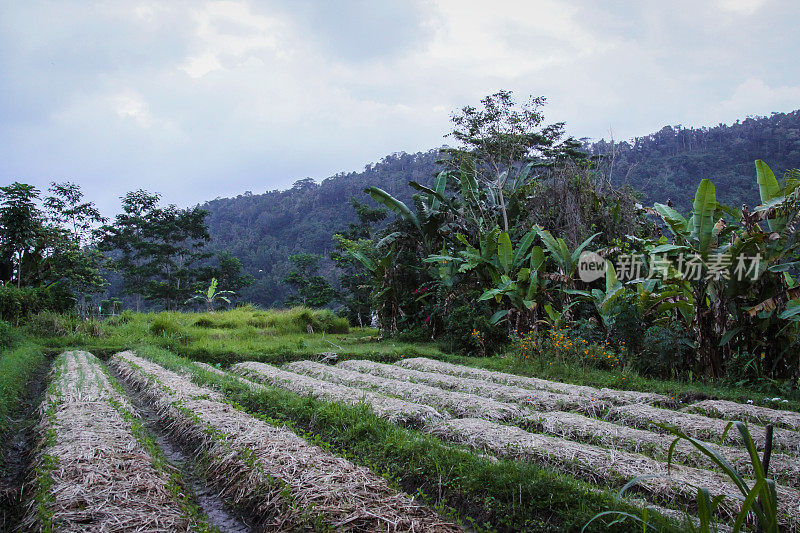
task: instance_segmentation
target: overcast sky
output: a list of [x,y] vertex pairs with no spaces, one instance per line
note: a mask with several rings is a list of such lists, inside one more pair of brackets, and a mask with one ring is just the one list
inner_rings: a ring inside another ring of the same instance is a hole
[[547,121],[566,121],[568,133],[580,137],[625,139],[654,132],[667,124],[699,126],[800,108],[800,2],[793,0],[658,0],[654,1],[536,0],[326,1],[76,1],[0,0],[0,184],[19,180],[45,188],[51,180],[78,182],[107,215],[118,210],[118,196],[138,187],[162,193],[166,201],[186,206],[213,198],[287,187],[306,175],[319,180],[341,171],[359,170],[393,151],[420,151],[444,144],[451,112],[500,89],[513,90],[520,101],[531,94],[547,96]]

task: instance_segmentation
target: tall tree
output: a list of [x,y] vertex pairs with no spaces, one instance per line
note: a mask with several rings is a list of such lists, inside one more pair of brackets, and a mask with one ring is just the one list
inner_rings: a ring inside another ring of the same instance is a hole
[[101,241],[101,249],[114,255],[114,263],[123,275],[124,289],[127,293],[142,296],[148,301],[159,302],[167,309],[176,309],[186,301],[199,282],[206,282],[202,261],[213,255],[203,249],[209,239],[205,219],[207,212],[198,208],[180,209],[173,205],[162,208],[158,206],[159,196],[141,190],[129,193],[122,199],[123,213],[118,214],[114,223],[103,227],[104,235]]
[[508,184],[513,182],[515,189],[519,184],[515,178],[526,164],[544,165],[568,158],[584,158],[585,154],[580,151],[580,143],[571,137],[564,139],[564,122],[544,125],[545,118],[541,108],[547,103],[544,97],[530,97],[528,101],[518,106],[511,91],[500,91],[481,99],[482,109],[467,105],[450,117],[455,128],[447,135],[461,142],[461,148],[443,150],[450,155],[450,165],[463,170],[469,169],[478,181],[482,182],[496,195],[500,209],[504,231],[509,232],[509,220],[505,196]]
[[2,227],[2,234],[0,234],[3,256],[12,263],[16,260],[16,276],[17,286],[20,287],[23,279],[23,261],[25,254],[34,247],[37,232],[42,225],[41,214],[36,205],[40,191],[33,186],[15,182],[8,186],[0,187],[0,227]]

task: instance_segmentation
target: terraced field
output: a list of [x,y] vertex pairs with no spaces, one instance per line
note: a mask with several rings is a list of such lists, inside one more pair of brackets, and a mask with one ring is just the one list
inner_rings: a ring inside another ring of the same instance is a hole
[[[712,496],[737,494],[738,488],[692,445],[681,442],[674,449],[674,466],[667,468],[667,455],[674,439],[658,424],[669,423],[707,444],[749,476],[750,459],[733,431],[725,432],[728,420],[746,420],[758,446],[765,447],[765,424],[775,425],[769,476],[776,480],[781,524],[786,531],[800,531],[800,436],[797,413],[726,402],[702,401],[682,408],[663,395],[578,386],[455,365],[422,358],[404,360],[392,365],[351,359],[332,366],[310,361],[291,362],[280,368],[257,362],[237,363],[226,371],[202,363],[180,362],[169,364],[131,352],[117,353],[105,364],[87,352],[65,352],[55,361],[41,410],[40,439],[35,460],[36,479],[28,492],[26,528],[56,531],[267,531],[316,530],[383,531],[451,531],[507,528],[500,517],[475,512],[476,502],[490,510],[490,502],[447,500],[445,476],[458,476],[458,472],[439,472],[438,490],[425,472],[417,472],[419,497],[413,497],[380,471],[380,460],[358,457],[353,442],[333,444],[294,424],[324,416],[318,406],[372,414],[400,431],[385,446],[410,447],[420,439],[439,443],[435,449],[470,462],[535,465],[584,484],[587,502],[593,493],[620,488],[636,477],[635,489],[619,501],[626,511],[647,508],[665,529],[682,530],[686,509],[693,509],[698,486],[707,488]],[[190,454],[193,477],[223,503],[231,520],[220,519],[189,487],[178,468],[164,457],[165,442]],[[727,496],[716,517],[724,523],[734,517],[741,500]],[[296,398],[294,411],[280,411],[264,398]],[[247,406],[238,402],[243,391],[253,391]],[[358,427],[342,427],[341,432],[358,432]],[[328,428],[329,441],[337,428]]]

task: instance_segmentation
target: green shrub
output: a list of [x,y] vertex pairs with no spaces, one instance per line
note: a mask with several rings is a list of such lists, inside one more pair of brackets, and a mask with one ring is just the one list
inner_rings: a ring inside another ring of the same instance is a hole
[[150,331],[152,335],[166,337],[179,335],[183,332],[181,327],[175,320],[168,316],[162,315],[157,315],[150,326]]
[[486,302],[474,302],[454,307],[442,318],[443,330],[440,340],[441,349],[461,354],[478,356],[491,355],[508,345],[508,338],[504,327],[500,327],[490,324],[489,319],[493,312]]
[[70,333],[71,329],[64,315],[52,311],[46,310],[31,316],[26,320],[25,325],[26,330],[33,335],[44,337],[57,337],[64,336]]
[[74,306],[75,299],[69,289],[64,286],[57,284],[46,287],[23,287],[19,288],[9,283],[0,283],[0,319],[4,320],[16,325],[29,316],[45,311],[51,311],[57,313],[63,313],[71,310]]
[[688,343],[688,336],[686,332],[680,325],[674,323],[664,326],[653,325],[644,332],[641,348],[629,361],[635,370],[640,374],[654,377],[669,378],[691,369],[690,357],[691,353]]

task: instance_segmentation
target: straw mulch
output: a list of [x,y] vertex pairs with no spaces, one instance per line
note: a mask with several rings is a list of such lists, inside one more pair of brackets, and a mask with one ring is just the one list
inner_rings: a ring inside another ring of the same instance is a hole
[[530,389],[547,390],[559,393],[586,397],[609,402],[615,404],[644,403],[673,403],[669,397],[660,394],[618,390],[605,388],[599,389],[592,387],[556,382],[542,379],[486,370],[444,362],[422,357],[400,360],[395,364],[406,368],[429,372],[434,372],[456,376],[491,381],[497,383]]
[[609,407],[607,403],[595,398],[538,390],[534,390],[483,380],[405,368],[366,360],[348,360],[340,363],[336,367],[384,377],[428,385],[444,389],[468,393],[490,398],[500,401],[517,403],[543,410],[575,410],[592,414],[600,412]]
[[[643,404],[614,407],[607,414],[607,418],[619,421],[624,424],[660,432],[666,432],[654,424],[665,424],[675,426],[690,436],[701,440],[722,441],[725,429],[729,422],[696,414],[659,408]],[[782,449],[787,453],[794,454],[800,453],[800,433],[776,428],[773,434],[773,446]],[[750,424],[749,430],[754,442],[759,449],[763,449],[765,444],[765,427]],[[724,441],[729,444],[742,445],[741,435],[735,427],[731,427],[726,436]]]
[[723,400],[704,400],[688,406],[683,410],[690,412],[695,412],[718,418],[723,418],[729,420],[741,420],[758,423],[763,425],[770,424],[796,431],[800,430],[800,413],[791,411],[780,410],[748,404],[744,404]]
[[286,428],[272,426],[226,403],[212,398],[213,391],[192,385],[188,379],[132,354],[115,355],[112,363],[124,378],[154,403],[162,420],[172,434],[197,448],[209,478],[215,479],[222,494],[235,503],[246,507],[261,520],[260,527],[265,530],[278,531],[296,530],[322,523],[333,529],[357,531],[460,531],[457,526],[444,520],[430,509],[415,502],[407,495],[393,491],[383,478],[307,442]]
[[[675,504],[691,504],[695,499],[698,486],[707,488],[712,495],[725,494],[734,495],[739,493],[735,486],[722,474],[674,464],[668,475],[666,464],[638,454],[599,447],[531,433],[519,428],[472,418],[445,421],[429,426],[429,431],[441,438],[463,444],[475,449],[500,456],[528,460],[549,466],[587,480],[595,484],[620,486],[639,476],[657,476],[638,480],[637,487],[657,500],[671,502]],[[778,496],[781,518],[786,528],[793,531],[800,530],[800,495],[797,491],[778,485]],[[738,508],[738,500],[726,498],[723,516],[730,518]]]
[[330,402],[339,402],[350,405],[365,403],[370,406],[376,415],[391,422],[410,427],[420,427],[428,422],[449,418],[449,415],[440,413],[430,406],[405,401],[380,394],[319,380],[308,376],[282,370],[266,364],[255,362],[244,362],[232,366],[231,370],[246,377],[288,390],[301,395],[310,395],[319,400]]
[[284,369],[318,378],[327,381],[374,391],[450,412],[453,416],[466,417],[477,417],[492,420],[508,420],[523,416],[524,409],[516,405],[497,401],[492,399],[463,392],[448,391],[435,387],[371,375],[309,361],[298,361],[283,365]]
[[[561,412],[548,412],[529,415],[526,420],[530,427],[544,433],[572,440],[581,441],[643,454],[663,461],[667,460],[669,448],[675,440],[674,436],[629,427],[573,413]],[[770,477],[793,487],[800,487],[800,461],[794,456],[772,452],[770,464]],[[673,453],[673,461],[679,463],[702,468],[714,467],[712,461],[695,447],[682,439],[676,446]],[[705,443],[719,453],[741,472],[752,476],[752,465],[749,454],[744,448],[723,446]]]
[[[42,406],[44,416],[41,427],[43,438],[37,459],[37,469],[48,473],[52,480],[44,512],[51,513],[54,529],[61,532],[170,532],[190,530],[190,524],[168,488],[169,477],[153,467],[152,458],[137,441],[124,417],[109,401],[114,400],[127,409],[130,405],[124,396],[112,388],[98,360],[87,352],[66,352],[60,356],[55,366],[55,382]],[[36,504],[31,502],[28,524],[36,522]]]

